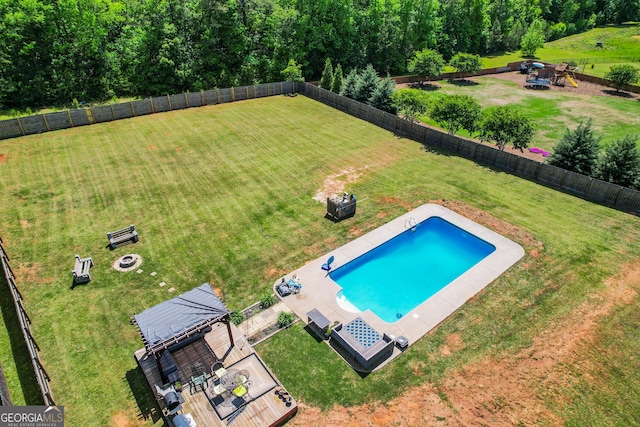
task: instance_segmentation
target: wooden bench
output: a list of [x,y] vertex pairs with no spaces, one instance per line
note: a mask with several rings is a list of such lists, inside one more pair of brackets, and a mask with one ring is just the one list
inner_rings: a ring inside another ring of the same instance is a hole
[[81,259],[79,255],[75,255],[75,263],[74,268],[72,272],[74,285],[87,283],[91,281],[90,268],[94,265],[91,257]]
[[138,242],[138,235],[133,224],[128,227],[126,228],[112,232],[106,233],[109,240],[109,244],[108,246],[111,251],[118,247]]

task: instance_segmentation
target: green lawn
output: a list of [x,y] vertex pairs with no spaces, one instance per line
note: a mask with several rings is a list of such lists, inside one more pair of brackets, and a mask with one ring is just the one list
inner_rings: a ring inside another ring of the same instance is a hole
[[[536,58],[548,62],[559,62],[565,60],[575,60],[580,66],[580,71],[586,74],[602,77],[609,71],[611,65],[618,65],[629,62],[623,58],[630,57],[637,58],[632,64],[640,69],[640,24],[628,24],[617,26],[610,26],[593,29],[584,33],[572,35],[552,42],[545,43],[544,47],[536,51]],[[509,63],[523,60],[521,51],[483,57],[483,64],[484,68],[501,67]],[[598,41],[603,42],[603,48],[595,47]]]
[[[167,113],[1,141],[5,161],[0,164],[0,230],[29,313],[57,402],[64,405],[69,426],[105,426],[117,415],[133,419],[146,411],[150,396],[133,360],[133,351],[142,346],[137,330],[128,323],[133,314],[207,281],[223,289],[228,306],[233,309],[245,307],[269,292],[275,278],[431,199],[459,200],[523,230],[510,237],[531,250],[533,244],[521,237],[527,234],[541,243],[542,256],[526,258],[446,322],[381,371],[362,379],[297,325],[258,347],[259,351],[293,395],[321,408],[388,398],[400,394],[406,385],[441,380],[448,371],[493,354],[512,354],[604,286],[604,279],[640,255],[640,218],[599,206],[448,154],[430,150],[299,95],[261,99]],[[325,205],[312,199],[327,177],[353,168],[363,175],[346,189],[358,195],[359,209],[356,217],[336,224],[324,219]],[[0,328],[0,355],[16,404],[31,403],[29,387],[18,375],[5,327]],[[108,252],[106,233],[133,223],[140,232],[140,243]],[[70,290],[74,254],[93,257],[92,283]],[[131,251],[143,256],[142,274],[116,272],[111,266],[118,257]],[[438,352],[446,335],[459,332],[467,346],[447,359]],[[601,407],[594,396],[590,411],[614,410],[632,416],[632,409],[617,403]],[[637,369],[610,386],[622,391],[630,382],[640,383]],[[637,354],[640,344],[636,339],[619,350],[621,357]],[[577,381],[587,389],[605,393],[604,384]],[[635,315],[632,311],[617,313],[620,323]],[[571,407],[577,417],[587,413],[577,402]],[[602,339],[615,339],[606,327]],[[572,392],[578,397],[586,393],[577,386]],[[593,355],[597,363],[609,360]],[[405,375],[416,370],[422,375]]]
[[[603,146],[626,135],[637,135],[640,124],[640,106],[637,100],[602,96],[595,97],[551,90],[530,90],[517,83],[490,76],[474,77],[475,85],[461,85],[457,82],[439,81],[440,89],[428,93],[433,103],[441,94],[465,94],[473,96],[484,108],[490,108],[507,103],[519,109],[532,119],[536,127],[536,135],[531,145],[550,151],[563,135],[567,128],[575,129],[580,121],[586,122],[591,119],[596,134],[602,137],[601,144]],[[420,120],[436,127],[438,125],[426,115]],[[462,131],[459,135],[468,136],[467,132]]]

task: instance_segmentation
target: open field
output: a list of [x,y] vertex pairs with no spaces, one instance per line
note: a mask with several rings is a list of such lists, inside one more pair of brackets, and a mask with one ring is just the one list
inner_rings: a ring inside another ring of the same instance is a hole
[[[617,26],[610,26],[593,29],[584,33],[569,36],[545,44],[543,48],[537,50],[536,58],[548,62],[557,62],[565,60],[576,60],[580,66],[580,72],[600,77],[604,77],[612,65],[617,65],[629,63],[640,69],[640,24],[628,24]],[[522,61],[521,51],[506,53],[502,55],[494,55],[483,57],[483,64],[484,68],[500,67],[510,62]],[[635,62],[626,62],[620,58],[635,57]],[[598,41],[603,43],[603,48],[595,47]]]
[[[525,76],[515,72],[470,78],[470,84],[446,81],[431,82],[426,90],[430,91],[430,97],[435,101],[440,94],[464,94],[473,96],[484,109],[500,105],[509,105],[519,109],[533,120],[537,130],[532,145],[550,151],[563,135],[567,128],[575,129],[580,121],[587,122],[590,118],[597,135],[602,136],[601,145],[603,146],[626,135],[637,135],[640,124],[640,98],[634,95],[627,98],[623,96],[608,96],[601,90],[608,90],[602,86],[598,96],[581,93],[580,85],[598,86],[593,84],[578,81],[579,88],[575,89],[568,85],[565,89],[553,86],[548,90],[534,90],[523,87]],[[435,122],[427,117],[423,117],[422,122],[436,126]],[[468,132],[462,130],[461,135],[468,136]]]
[[[57,402],[66,406],[68,426],[153,425],[153,421],[138,418],[148,414],[150,395],[131,355],[142,344],[135,328],[129,324],[130,315],[207,281],[224,291],[227,306],[237,310],[267,294],[276,278],[425,202],[437,199],[519,243],[528,251],[523,260],[457,313],[381,371],[362,378],[298,325],[257,348],[283,384],[307,405],[291,424],[316,423],[320,408],[402,400],[416,390],[434,390],[435,405],[449,422],[476,405],[480,413],[498,417],[523,407],[542,411],[539,420],[601,418],[638,419],[637,407],[612,397],[638,391],[640,370],[620,370],[620,362],[638,353],[640,344],[635,338],[613,346],[637,325],[638,280],[620,281],[627,298],[607,299],[610,281],[640,267],[640,219],[572,197],[447,154],[430,150],[301,96],[268,98],[160,114],[9,140],[0,141],[0,230],[25,302]],[[449,381],[470,379],[466,386],[475,391],[491,382],[506,384],[510,378],[498,377],[472,381],[479,363],[489,363],[496,368],[555,357],[530,353],[530,348],[553,348],[561,339],[547,334],[559,325],[575,335],[582,363],[553,371],[544,382],[522,381],[535,400],[512,394],[510,389],[486,389],[491,394],[465,393],[470,400],[457,400],[463,393]],[[325,206],[312,198],[321,190],[343,188],[358,195],[359,207],[356,217],[336,224],[324,218]],[[30,401],[28,385],[20,382],[5,327],[0,332],[0,356],[17,405]],[[140,242],[109,253],[105,233],[133,223],[140,232]],[[71,270],[74,254],[93,257],[92,283],[71,290]],[[141,254],[143,273],[119,273],[110,266],[125,253]],[[606,301],[609,305],[586,331],[579,329],[577,311]],[[353,417],[371,414],[355,407]],[[324,417],[349,412],[338,408]],[[599,352],[585,344],[599,344]]]

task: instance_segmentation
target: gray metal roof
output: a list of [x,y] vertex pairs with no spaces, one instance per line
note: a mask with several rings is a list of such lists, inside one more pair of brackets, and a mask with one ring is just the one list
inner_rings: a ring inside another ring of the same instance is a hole
[[168,340],[187,330],[207,321],[223,317],[231,312],[228,309],[216,295],[208,283],[205,283],[172,299],[161,303],[133,316],[135,321],[148,347]]

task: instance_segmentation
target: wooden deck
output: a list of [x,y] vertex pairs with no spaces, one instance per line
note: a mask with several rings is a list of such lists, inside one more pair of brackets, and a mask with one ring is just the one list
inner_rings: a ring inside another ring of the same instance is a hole
[[[212,331],[205,335],[205,340],[217,359],[222,360],[226,369],[243,369],[250,374],[251,385],[248,389],[248,397],[246,405],[241,398],[235,405],[216,398],[212,390],[213,382],[211,378],[208,379],[208,387],[203,391],[199,389],[191,394],[189,384],[184,384],[182,394],[184,401],[180,412],[186,414],[190,413],[199,427],[209,426],[216,427],[228,426],[227,420],[237,409],[241,408],[231,425],[235,427],[254,427],[279,426],[297,413],[297,402],[293,399],[289,407],[273,392],[277,389],[284,389],[275,376],[258,356],[242,334],[235,326],[231,326],[235,345],[231,348],[226,326],[220,322],[212,326]],[[145,358],[145,349],[140,349],[135,352],[135,357],[145,376],[154,395],[156,385],[162,386],[160,373],[153,357]],[[186,371],[190,368],[182,366],[176,359],[180,372]],[[203,364],[208,364],[212,360],[204,354]],[[158,400],[161,409],[163,405],[162,399]]]

